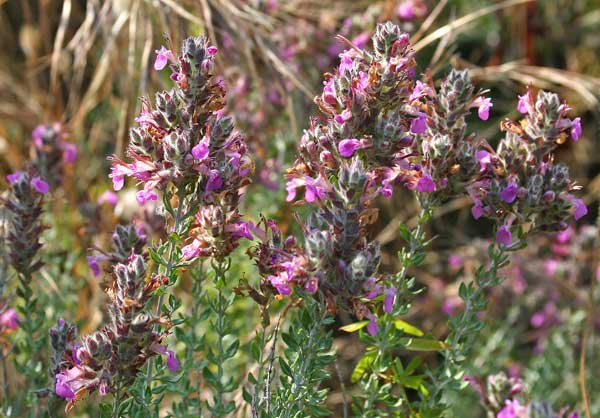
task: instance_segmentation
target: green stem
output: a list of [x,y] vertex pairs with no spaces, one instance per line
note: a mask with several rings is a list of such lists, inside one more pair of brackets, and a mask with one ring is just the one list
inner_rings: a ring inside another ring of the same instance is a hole
[[114,397],[113,408],[112,414],[113,418],[119,418],[120,404],[121,381],[120,380],[117,384],[115,391]]
[[217,364],[216,387],[214,411],[215,416],[224,416],[226,412],[224,400],[225,388],[222,382],[224,374],[224,369],[223,365],[227,358],[223,344],[226,335],[225,322],[225,312],[227,308],[227,302],[223,292],[225,285],[225,275],[230,265],[230,261],[220,260],[212,264],[215,271],[215,279],[217,290],[217,304],[215,330],[217,334],[217,353],[216,360]]
[[[173,232],[178,235],[184,217],[183,210],[185,194],[185,190],[181,189],[177,189],[178,203],[177,209],[173,224]],[[169,244],[167,264],[166,265],[164,271],[165,276],[170,280],[174,269],[174,258],[177,245],[177,241],[173,234],[169,234]],[[147,362],[146,379],[146,383],[147,387],[150,387],[152,383],[152,378],[153,360],[152,358]],[[155,314],[158,317],[161,313],[162,306],[164,298],[164,294],[160,294],[158,298]],[[145,397],[146,392],[144,389],[142,397],[145,408],[148,406]],[[159,325],[155,325],[155,331],[158,326]]]

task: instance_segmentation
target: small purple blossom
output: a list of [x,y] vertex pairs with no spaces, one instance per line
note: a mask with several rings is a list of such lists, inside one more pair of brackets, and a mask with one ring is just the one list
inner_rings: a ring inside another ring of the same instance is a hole
[[160,71],[165,68],[169,60],[170,60],[174,59],[172,51],[171,51],[167,49],[163,46],[158,50],[154,50],[157,55],[156,59],[154,63],[154,69],[158,71]]
[[479,97],[473,101],[472,106],[473,107],[478,107],[478,115],[480,119],[486,121],[487,119],[488,121],[490,108],[494,106],[490,98]]
[[72,400],[75,396],[73,389],[69,385],[67,381],[67,377],[64,373],[60,373],[56,375],[55,394],[67,400]]
[[501,199],[508,203],[512,203],[516,200],[519,189],[518,185],[513,182],[511,182],[502,190],[501,195]]
[[88,265],[92,271],[92,272],[94,276],[95,277],[99,276],[100,272],[100,266],[98,262],[100,258],[96,256],[88,256],[86,257],[87,259]]
[[118,202],[118,195],[112,191],[108,190],[107,190],[100,195],[97,200],[97,204],[101,205],[106,203],[114,207]]
[[151,200],[156,201],[157,199],[157,194],[151,190],[147,190],[144,189],[140,190],[136,193],[136,199],[139,204],[142,205],[146,202]]
[[318,289],[318,282],[317,278],[313,277],[309,278],[311,279],[308,279],[304,286],[304,290],[310,294],[314,294]]
[[204,137],[199,143],[192,148],[191,153],[194,158],[198,160],[202,161],[208,157],[209,153],[209,143],[210,139],[208,137]]
[[348,158],[352,156],[356,150],[360,148],[360,140],[351,138],[353,139],[345,139],[339,142],[338,147],[341,156]]
[[385,293],[384,302],[384,311],[388,314],[392,312],[396,297],[396,290],[398,290],[394,287],[393,287],[386,289]]
[[411,121],[411,125],[410,129],[412,133],[419,134],[425,132],[426,128],[427,128],[426,119],[426,114],[422,112],[419,112],[419,115]]
[[436,187],[435,183],[432,178],[429,174],[426,174],[421,177],[417,183],[416,187],[417,191],[421,192],[422,193],[431,193],[435,191]]
[[517,399],[512,399],[510,400],[506,400],[505,405],[501,411],[497,413],[497,418],[527,418],[527,408],[521,405]]
[[19,181],[21,177],[22,177],[24,173],[21,171],[17,171],[17,172],[10,174],[7,175],[6,178],[9,183],[11,185]]
[[433,96],[434,92],[432,88],[428,85],[419,80],[417,80],[413,91],[409,97],[409,102],[411,102],[420,98],[424,96]]
[[14,308],[9,308],[0,314],[0,329],[2,328],[7,329],[14,330],[18,328],[18,323],[21,319],[17,312]]
[[471,212],[474,219],[478,219],[482,217],[484,214],[484,208],[479,201],[471,208]]
[[44,194],[48,193],[49,189],[49,187],[48,183],[38,176],[31,178],[31,185],[40,193]]
[[378,333],[379,329],[377,322],[377,317],[371,313],[368,316],[369,320],[370,320],[368,325],[367,326],[367,331],[371,336],[375,336]]
[[588,211],[587,207],[583,201],[584,200],[578,199],[573,199],[572,202],[574,206],[573,213],[575,220],[578,220],[586,215],[587,215]]
[[169,369],[173,372],[177,371],[179,367],[179,362],[173,350],[168,350],[167,353],[167,359],[166,364]]
[[211,56],[215,56],[217,54],[218,50],[218,48],[214,46],[209,46],[207,49],[208,54]]
[[339,74],[343,74],[352,70],[353,66],[353,60],[351,55],[349,55],[353,52],[351,50],[347,50],[345,51],[339,55],[341,60],[340,62],[339,69]]
[[414,7],[413,0],[406,0],[401,3],[400,4],[397,9],[397,15],[400,19],[407,20],[413,20],[415,17]]
[[532,106],[530,102],[530,96],[528,91],[527,93],[521,96],[518,96],[518,102],[517,109],[520,113],[525,114],[529,113],[529,112],[532,107]]
[[581,119],[579,116],[572,121],[570,134],[573,140],[574,141],[578,141],[582,134],[582,130]]
[[512,235],[508,226],[507,225],[503,225],[497,230],[496,241],[499,243],[508,246],[512,244]]
[[341,114],[337,114],[334,118],[337,123],[342,124],[343,124],[352,117],[352,114],[350,110],[349,109],[345,109]]
[[74,163],[77,159],[78,153],[76,145],[72,143],[64,143],[62,147],[63,151],[63,161],[66,163]]
[[218,170],[214,169],[210,171],[208,179],[206,186],[206,190],[207,192],[220,189],[223,185],[223,181],[220,175]]

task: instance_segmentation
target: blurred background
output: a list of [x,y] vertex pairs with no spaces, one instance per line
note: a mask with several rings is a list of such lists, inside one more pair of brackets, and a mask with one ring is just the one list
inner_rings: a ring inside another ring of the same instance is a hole
[[[288,233],[294,232],[293,210],[286,202],[282,175],[293,160],[295,150],[310,115],[318,111],[312,100],[322,87],[322,74],[336,67],[345,45],[334,37],[339,34],[363,48],[378,22],[393,20],[411,35],[421,74],[440,80],[452,67],[469,68],[477,86],[489,89],[494,104],[489,121],[470,120],[470,130],[494,143],[499,137],[498,125],[505,117],[517,117],[516,98],[530,85],[559,93],[583,120],[583,139],[562,145],[556,158],[572,166],[571,177],[584,187],[583,198],[591,210],[581,225],[558,237],[537,238],[527,250],[514,257],[503,286],[495,290],[489,311],[483,319],[487,324],[473,362],[482,376],[500,371],[523,376],[532,396],[556,406],[573,405],[582,410],[582,370],[594,377],[600,369],[599,343],[600,315],[594,308],[596,273],[596,219],[600,194],[600,3],[596,0],[438,0],[330,0],[0,0],[0,185],[6,187],[5,175],[23,168],[33,149],[31,132],[40,124],[50,124],[65,140],[77,146],[77,160],[60,168],[58,187],[48,205],[45,262],[39,286],[47,291],[47,315],[51,322],[61,316],[77,321],[83,333],[97,328],[104,314],[103,293],[84,262],[89,247],[105,248],[115,223],[134,218],[146,224],[156,240],[161,238],[161,220],[150,205],[139,208],[131,190],[120,191],[117,201],[107,201],[105,192],[110,189],[108,155],[124,153],[129,129],[140,109],[140,98],[170,87],[167,74],[152,70],[156,50],[165,43],[166,33],[176,46],[185,36],[206,34],[219,49],[217,68],[229,89],[228,110],[248,139],[257,166],[255,182],[246,193],[243,212],[256,222],[260,214],[277,219]],[[422,269],[412,272],[425,291],[413,308],[409,321],[443,339],[447,317],[460,308],[457,284],[472,277],[475,268],[483,261],[491,226],[471,221],[468,201],[453,201],[437,212],[427,234],[437,237]],[[384,269],[397,270],[396,252],[405,244],[396,232],[400,223],[414,224],[418,205],[401,193],[380,202],[381,216],[373,231],[385,248]],[[339,335],[335,341],[341,358],[331,383],[330,406],[339,411],[343,402],[338,375],[348,380],[361,347],[353,335]],[[239,299],[234,309],[242,335],[251,336],[258,321],[253,303]],[[592,416],[600,416],[600,381],[587,380]],[[254,268],[240,251],[236,271],[252,282],[258,280]],[[474,390],[462,403],[466,412],[456,416],[474,416],[478,401]],[[77,407],[76,414],[95,416],[90,406]],[[179,291],[184,299],[191,282],[182,279]],[[236,367],[247,367],[242,354]]]

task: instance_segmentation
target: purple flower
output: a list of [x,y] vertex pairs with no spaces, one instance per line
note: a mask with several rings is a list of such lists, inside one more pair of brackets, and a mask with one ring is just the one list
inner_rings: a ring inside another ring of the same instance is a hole
[[521,405],[517,399],[513,399],[511,400],[506,400],[505,405],[501,411],[497,413],[497,418],[527,418],[527,408]]
[[218,48],[214,46],[209,46],[207,49],[208,54],[212,56],[216,55],[218,51]]
[[414,7],[413,0],[406,0],[399,5],[397,9],[397,15],[400,19],[407,20],[413,20],[415,17]]
[[575,220],[578,220],[587,214],[588,212],[587,206],[585,204],[581,199],[574,199],[571,201],[574,206],[574,210],[573,213]]
[[416,187],[417,190],[422,193],[431,193],[435,191],[436,187],[435,183],[432,178],[429,174],[424,174],[419,180]]
[[291,289],[289,286],[289,277],[287,272],[282,272],[277,275],[268,276],[268,279],[272,286],[282,295],[286,296],[291,294]]
[[8,329],[13,330],[18,327],[18,323],[21,319],[17,312],[14,308],[9,308],[0,315],[0,328]]
[[333,79],[330,79],[330,80],[324,83],[324,85],[322,97],[325,102],[331,104],[336,104],[337,102],[333,85]]
[[209,154],[209,143],[210,139],[208,137],[204,137],[199,143],[192,148],[191,153],[193,157],[201,161],[207,158]]
[[67,382],[67,377],[64,373],[60,373],[56,375],[56,381],[55,390],[55,394],[70,401],[76,396],[73,390]]
[[525,114],[529,113],[529,112],[532,107],[530,102],[529,93],[527,93],[522,96],[518,96],[519,100],[518,103],[517,108],[520,113]]
[[182,253],[185,259],[192,259],[196,257],[200,254],[200,246],[201,242],[198,240],[194,240],[193,242],[187,245],[182,248]]
[[360,141],[357,139],[351,138],[353,139],[345,139],[339,142],[338,147],[341,156],[348,158],[352,156],[356,150],[360,148]]
[[419,114],[416,118],[411,121],[411,125],[410,129],[412,133],[418,134],[423,133],[426,129],[427,128],[426,121],[426,114],[422,112],[419,112]]
[[496,237],[496,241],[501,244],[508,246],[512,244],[512,235],[508,226],[507,225],[503,225],[498,229]]
[[578,141],[582,134],[582,129],[581,120],[579,116],[572,121],[571,127],[571,131],[570,131],[572,139],[575,141]]
[[222,187],[223,183],[223,182],[218,170],[214,169],[210,170],[208,180],[206,186],[206,190],[207,192],[211,191],[216,190]]
[[100,195],[97,200],[97,203],[100,205],[107,203],[112,206],[114,207],[118,202],[118,195],[115,193],[109,190],[107,190]]
[[44,194],[48,192],[49,191],[49,187],[48,183],[44,181],[41,177],[37,176],[31,179],[31,185],[40,193]]
[[233,225],[234,231],[234,235],[236,238],[241,237],[243,237],[251,241],[253,240],[253,237],[250,231],[251,229],[255,229],[254,225],[250,222],[240,221]]
[[411,102],[420,98],[424,96],[433,96],[434,94],[433,89],[428,85],[424,83],[419,80],[417,80],[413,91],[409,97],[409,102]]
[[154,69],[158,71],[164,69],[168,62],[170,60],[174,59],[172,51],[171,51],[167,49],[163,46],[162,45],[160,50],[154,50],[157,55],[156,59],[154,63]]
[[488,120],[489,116],[489,111],[492,106],[493,108],[493,104],[490,98],[487,98],[479,97],[473,101],[472,106],[473,107],[478,107],[478,115],[481,120]]
[[368,73],[364,72],[365,71],[360,71],[359,73],[359,77],[357,85],[358,89],[358,91],[365,91],[369,85],[369,78]]
[[72,143],[64,143],[62,147],[63,153],[63,159],[65,163],[74,163],[77,159],[78,153],[76,145]]
[[136,199],[139,204],[142,205],[146,202],[152,200],[156,201],[157,199],[157,195],[151,190],[146,190],[145,189],[138,191],[136,194]]
[[392,312],[395,301],[396,295],[396,290],[395,286],[390,288],[386,289],[385,293],[384,302],[384,311],[388,314]]
[[371,313],[367,316],[370,320],[369,324],[367,326],[367,331],[371,336],[375,336],[378,333],[379,329],[377,322],[377,318]]
[[32,138],[36,147],[40,149],[43,145],[43,137],[46,131],[46,125],[41,124],[43,125],[40,125],[36,126],[32,132]]
[[98,262],[100,258],[96,256],[87,256],[87,261],[89,266],[93,273],[94,277],[97,277],[100,273],[100,267]]
[[471,212],[474,219],[478,219],[482,217],[484,214],[484,208],[479,201],[471,208]]
[[12,185],[20,180],[24,173],[21,171],[17,171],[17,172],[10,174],[6,176],[7,181]]
[[518,192],[519,188],[517,184],[513,182],[511,182],[502,190],[501,195],[501,199],[508,203],[513,203],[516,199]]
[[339,55],[341,59],[339,67],[339,74],[343,74],[347,71],[351,71],[353,67],[353,60],[351,56],[349,55],[353,52],[350,50],[346,50]]
[[350,110],[349,109],[345,109],[341,114],[337,114],[334,118],[337,123],[342,124],[343,124],[352,117],[352,114]]
[[306,185],[305,198],[308,203],[311,203],[316,200],[322,200],[325,196],[325,189],[323,186],[323,180],[320,176],[315,180],[307,176],[306,179]]
[[448,256],[448,263],[451,268],[456,270],[460,269],[463,265],[464,261],[463,257],[460,256],[455,254],[452,254]]
[[318,289],[318,282],[317,278],[313,277],[312,277],[305,283],[304,288],[304,290],[310,294],[314,294]]
[[173,350],[168,350],[167,353],[167,359],[166,364],[169,369],[173,372],[177,371],[179,367],[179,362]]

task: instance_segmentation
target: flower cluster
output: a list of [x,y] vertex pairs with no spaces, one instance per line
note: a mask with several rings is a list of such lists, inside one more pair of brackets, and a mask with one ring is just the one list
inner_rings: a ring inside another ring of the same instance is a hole
[[[174,353],[162,344],[172,323],[166,317],[152,315],[146,306],[154,290],[164,284],[164,279],[160,274],[147,279],[146,256],[141,250],[145,244],[145,238],[139,235],[135,228],[130,225],[125,227],[119,226],[113,236],[113,251],[104,257],[112,263],[111,280],[105,283],[106,292],[110,299],[109,307],[110,323],[98,331],[82,337],[80,344],[56,344],[55,350],[63,352],[62,359],[55,359],[55,364],[60,366],[56,374],[56,394],[68,400],[67,411],[86,394],[99,389],[100,395],[105,395],[115,388],[116,384],[131,382],[148,359],[157,354],[167,355],[167,367],[172,370],[179,368]],[[154,330],[155,324],[165,325],[166,330],[159,333]]]
[[488,376],[485,381],[480,377],[467,376],[465,379],[478,394],[481,398],[481,402],[487,412],[487,416],[497,418],[578,418],[578,413],[574,412],[568,413],[568,408],[562,408],[557,414],[547,402],[539,401],[534,401],[528,404],[522,404],[518,399],[517,395],[521,394],[524,388],[521,379],[517,377],[508,377],[502,371],[500,373]]
[[7,176],[11,192],[3,203],[9,214],[8,245],[8,258],[10,263],[17,272],[24,276],[29,276],[41,267],[42,262],[36,259],[36,255],[42,245],[39,240],[41,234],[45,228],[40,219],[43,211],[43,195],[48,192],[49,186],[40,176],[34,176],[28,172],[17,172]]
[[465,192],[465,188],[477,174],[479,169],[477,154],[481,142],[473,135],[466,135],[466,118],[471,108],[477,107],[479,119],[487,120],[492,103],[490,99],[483,97],[485,90],[475,94],[468,71],[452,70],[442,82],[438,92],[427,83],[417,81],[409,100],[420,116],[411,124],[411,131],[418,134],[413,147],[414,156],[411,160],[411,168],[416,172],[418,179],[416,183],[407,186],[420,192],[431,194],[430,199],[442,201]]
[[209,45],[205,37],[184,39],[181,56],[177,57],[172,50],[163,47],[158,51],[154,69],[161,70],[169,64],[172,71],[170,78],[176,83],[175,88],[157,93],[153,104],[147,99],[143,99],[143,110],[136,120],[140,126],[130,130],[130,142],[126,152],[131,162],[125,162],[113,155],[111,176],[115,190],[123,188],[125,176],[133,177],[144,186],[136,195],[139,203],[157,199],[156,189],[161,190],[169,181],[179,188],[193,187],[204,204],[221,206],[225,205],[236,206],[239,189],[248,182],[248,175],[253,166],[246,153],[246,147],[242,135],[234,130],[232,118],[223,116],[222,112],[225,102],[225,89],[222,81],[215,78],[212,74],[217,49]]
[[75,144],[66,141],[66,134],[63,126],[58,123],[50,125],[39,125],[32,131],[32,136],[34,155],[31,163],[35,169],[35,171],[53,187],[59,185],[62,179],[62,173],[63,163],[74,163],[77,159],[77,148]]
[[16,330],[21,319],[17,312],[14,308],[7,308],[3,307],[0,312],[0,336],[6,333]]
[[408,40],[408,34],[402,33],[397,26],[387,23],[378,26],[373,39],[373,52],[363,51],[354,46],[340,55],[340,65],[333,74],[326,74],[323,93],[315,99],[323,115],[311,119],[310,127],[302,137],[297,160],[287,174],[288,202],[295,199],[300,188],[304,190],[304,200],[318,208],[303,225],[304,249],[285,249],[279,258],[266,257],[267,262],[259,260],[259,265],[273,287],[281,294],[290,294],[293,286],[299,286],[309,293],[319,291],[325,296],[330,312],[338,308],[351,312],[360,319],[371,318],[369,332],[376,333],[374,301],[385,298],[384,310],[391,313],[395,294],[395,289],[387,289],[378,273],[380,251],[378,243],[368,240],[368,228],[377,218],[377,211],[371,203],[378,194],[389,196],[395,183],[415,183],[416,175],[407,160],[416,134],[414,127],[421,115],[409,104],[409,97],[414,89],[413,77],[415,64]]
[[531,89],[519,99],[518,110],[526,116],[519,124],[507,119],[500,125],[506,133],[495,151],[490,148],[479,150],[477,154],[481,173],[480,178],[469,186],[469,193],[474,202],[472,213],[475,218],[485,216],[496,221],[498,225],[497,242],[508,246],[513,243],[511,228],[517,226],[533,231],[537,230],[554,231],[564,230],[571,215],[577,220],[587,213],[587,209],[582,200],[576,198],[570,193],[579,188],[570,180],[568,166],[561,164],[554,164],[552,152],[558,144],[564,143],[569,136],[574,140],[578,140],[581,134],[581,126],[579,118],[572,120],[565,118],[569,109],[556,94],[540,91],[535,101]]

